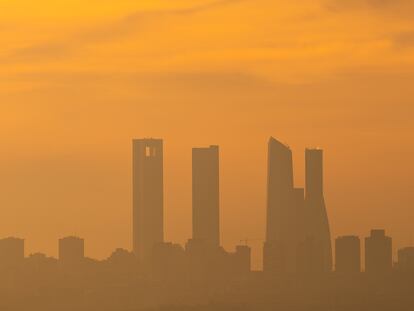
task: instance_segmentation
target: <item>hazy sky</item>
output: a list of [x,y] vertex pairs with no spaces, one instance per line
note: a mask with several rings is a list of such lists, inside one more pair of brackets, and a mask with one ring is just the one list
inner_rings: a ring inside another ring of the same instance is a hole
[[385,228],[395,239],[395,248],[414,243],[414,195],[412,191],[414,171],[414,1],[410,0],[140,0],[0,0],[0,236],[14,235],[26,238],[26,254],[39,251],[57,255],[57,238],[74,233],[85,238],[88,256],[106,258],[115,247],[131,248],[131,138],[158,137],[165,139],[166,239],[182,243],[191,235],[191,147],[215,144],[221,145],[221,174],[222,242],[228,250],[247,237],[254,250],[254,268],[260,267],[261,249],[265,220],[266,144],[270,134],[289,144],[295,153],[296,185],[303,186],[304,147],[322,147],[325,151],[326,199],[333,235],[354,234],[366,236],[371,228]]

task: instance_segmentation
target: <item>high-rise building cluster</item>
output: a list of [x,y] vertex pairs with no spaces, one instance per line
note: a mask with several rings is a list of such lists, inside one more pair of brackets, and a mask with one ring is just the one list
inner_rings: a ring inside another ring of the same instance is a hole
[[323,194],[323,151],[318,149],[307,149],[305,153],[306,165],[306,189],[301,189],[294,186],[292,153],[290,148],[271,137],[268,147],[267,219],[266,241],[264,247],[264,272],[272,275],[289,274],[318,273],[329,272],[332,268],[332,256],[330,232]]
[[143,266],[155,277],[178,278],[184,276],[197,279],[228,275],[241,276],[248,274],[250,270],[250,248],[246,246],[237,246],[235,253],[228,253],[220,245],[219,180],[219,147],[193,148],[192,153],[192,237],[186,244],[184,248],[180,245],[164,241],[163,198],[164,185],[163,180],[163,141],[158,139],[135,139],[133,145],[133,252]]
[[[361,242],[359,236],[341,236],[335,240],[335,266],[333,262],[330,229],[324,197],[323,168],[323,151],[319,149],[305,149],[305,189],[295,187],[294,182],[292,151],[288,146],[271,137],[268,144],[266,235],[263,250],[263,274],[269,278],[314,275],[328,273],[334,271],[338,274],[352,274],[364,271],[368,274],[389,273],[394,269],[405,271],[414,271],[414,247],[409,247],[398,250],[398,262],[393,264],[392,247],[392,239],[386,235],[384,230],[372,230],[370,236],[365,238],[364,269],[362,267]],[[223,277],[247,277],[251,271],[251,249],[246,245],[237,245],[234,252],[228,252],[220,245],[220,204],[219,147],[214,145],[204,148],[192,148],[192,236],[184,247],[164,240],[164,194],[163,141],[159,139],[134,139],[133,144],[133,243],[132,252],[119,249],[115,251],[109,259],[116,260],[135,258],[144,272],[156,278],[179,278],[183,276],[200,279],[218,276]],[[58,245],[59,262],[66,266],[76,266],[86,260],[84,239],[72,236],[60,239]],[[24,240],[16,238],[7,238],[0,241],[0,267],[4,268],[17,266],[24,261]],[[35,254],[37,259],[48,258],[44,255]]]
[[58,259],[39,253],[25,256],[25,240],[11,237],[0,240],[0,310],[27,310],[28,305],[32,310],[150,310],[163,305],[202,305],[209,301],[221,301],[225,307],[246,305],[239,310],[268,310],[272,309],[293,310],[404,310],[394,307],[395,297],[399,297],[402,305],[414,305],[409,289],[414,287],[414,246],[399,249],[397,261],[393,261],[392,239],[381,229],[372,230],[362,243],[358,236],[350,235],[335,238],[334,257],[329,224],[324,198],[323,165],[323,151],[319,149],[305,149],[305,189],[295,187],[291,148],[271,137],[268,146],[266,232],[263,247],[263,271],[251,271],[251,248],[247,245],[237,245],[231,253],[220,245],[220,164],[219,146],[192,149],[192,236],[184,246],[166,241],[164,234],[164,190],[163,141],[159,139],[133,139],[133,207],[132,250],[116,249],[107,259],[98,261],[86,256],[84,239],[74,236],[64,237],[57,242]]

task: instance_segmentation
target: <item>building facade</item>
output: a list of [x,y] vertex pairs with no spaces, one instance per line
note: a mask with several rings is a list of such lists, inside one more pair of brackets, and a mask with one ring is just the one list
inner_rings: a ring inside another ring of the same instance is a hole
[[155,245],[164,242],[164,218],[163,203],[164,199],[163,184],[163,141],[159,139],[137,139],[133,141],[133,240],[133,252],[141,261],[150,260]]
[[314,255],[317,259],[314,260],[314,265],[310,268],[316,273],[332,272],[332,251],[330,229],[324,196],[323,183],[323,151],[319,149],[306,149],[305,154],[305,168],[306,172],[305,181],[306,186],[305,201],[307,217],[308,221],[309,221],[307,234],[309,239],[313,241],[314,247]]
[[385,230],[371,230],[370,236],[365,239],[365,272],[372,274],[382,274],[391,272],[393,264],[392,259],[392,241],[391,237],[386,236]]
[[192,235],[194,240],[204,240],[213,246],[220,247],[220,227],[219,204],[219,146],[211,146],[208,148],[194,148],[192,151],[192,220],[193,228]]

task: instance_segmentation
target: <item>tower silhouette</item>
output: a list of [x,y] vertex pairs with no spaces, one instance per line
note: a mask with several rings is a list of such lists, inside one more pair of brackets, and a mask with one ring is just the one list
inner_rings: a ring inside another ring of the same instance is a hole
[[266,239],[264,247],[263,267],[265,272],[269,274],[277,274],[289,272],[292,266],[296,266],[296,255],[294,251],[297,243],[296,238],[297,219],[295,204],[295,197],[293,185],[293,168],[292,153],[289,147],[271,137],[268,144],[268,166],[267,189],[267,211],[266,234]]
[[365,269],[366,273],[377,275],[391,272],[392,268],[392,238],[385,235],[385,230],[380,229],[371,230],[370,237],[365,238]]
[[309,230],[308,234],[312,241],[313,245],[312,256],[315,256],[313,261],[314,265],[311,269],[315,272],[330,272],[332,269],[332,249],[329,223],[325,203],[323,189],[323,151],[319,149],[306,149],[305,153],[306,169],[306,188],[305,203],[307,211],[309,215]]
[[133,253],[142,261],[150,260],[154,246],[158,243],[162,243],[164,239],[163,216],[163,141],[159,139],[137,139],[133,141]]
[[218,247],[220,243],[219,212],[219,146],[211,146],[208,148],[194,148],[192,151],[192,210],[193,232],[193,239],[198,240],[204,240],[212,246]]

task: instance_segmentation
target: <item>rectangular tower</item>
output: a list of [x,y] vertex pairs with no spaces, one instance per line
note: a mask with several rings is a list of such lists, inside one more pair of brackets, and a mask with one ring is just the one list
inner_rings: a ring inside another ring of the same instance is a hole
[[365,238],[365,272],[372,274],[380,274],[387,273],[391,272],[392,268],[392,238],[385,235],[385,230],[371,230],[371,234],[370,237]]
[[218,247],[220,243],[219,212],[219,146],[211,146],[208,148],[193,148],[192,153],[192,204],[193,240],[204,240],[212,246]]
[[159,139],[137,139],[133,141],[133,251],[136,256],[143,261],[150,260],[155,244],[164,242],[163,207],[163,141]]
[[268,144],[267,208],[266,221],[266,239],[263,252],[263,264],[264,272],[268,275],[286,274],[291,272],[291,267],[296,265],[296,259],[292,255],[292,250],[295,249],[295,242],[297,234],[297,221],[295,195],[293,179],[293,166],[292,153],[289,147],[271,137]]

